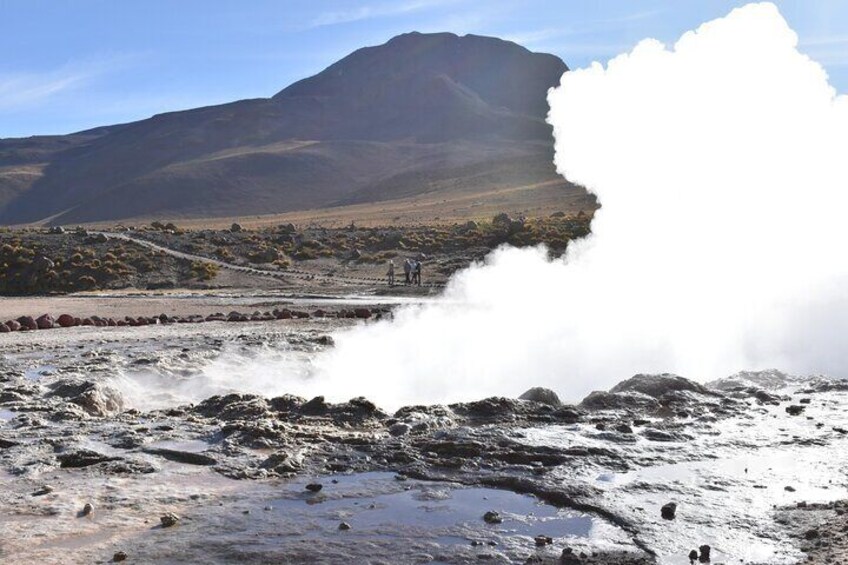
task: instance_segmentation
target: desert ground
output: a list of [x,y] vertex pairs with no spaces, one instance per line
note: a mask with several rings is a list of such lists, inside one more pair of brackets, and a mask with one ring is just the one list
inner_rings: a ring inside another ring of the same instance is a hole
[[[555,391],[533,388],[519,398],[496,397],[436,406],[381,407],[364,398],[335,399],[333,391],[315,391],[310,384],[313,368],[345,331],[391,319],[399,308],[431,300],[442,293],[450,275],[502,244],[547,245],[552,255],[562,254],[573,239],[587,234],[588,217],[562,214],[524,218],[501,214],[489,220],[405,227],[237,226],[192,228],[171,224],[58,231],[40,228],[1,233],[8,295],[25,283],[38,290],[0,298],[0,315],[8,331],[0,336],[0,561],[57,563],[126,562],[470,563],[474,562],[640,564],[845,562],[846,439],[846,381],[788,375],[775,371],[739,374],[705,385],[672,375],[624,375],[618,386],[580,398],[560,398]],[[418,257],[425,267],[422,286],[404,284],[401,260]],[[389,286],[384,270],[391,259],[397,263],[398,285]]]

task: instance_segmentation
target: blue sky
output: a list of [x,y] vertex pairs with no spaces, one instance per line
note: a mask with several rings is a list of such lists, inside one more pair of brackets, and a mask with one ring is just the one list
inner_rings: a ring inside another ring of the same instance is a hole
[[[650,36],[669,43],[703,21],[724,15],[744,0],[367,0],[363,2],[329,0],[0,0],[0,138],[67,132],[150,117],[157,113],[250,98],[270,96],[295,80],[315,73],[358,47],[383,43],[396,34],[411,31],[447,31],[497,36],[513,40],[533,50],[557,54],[573,69],[597,60],[605,61]],[[844,0],[777,0],[776,5],[799,35],[801,49],[824,65],[840,93],[848,92],[848,3]]]

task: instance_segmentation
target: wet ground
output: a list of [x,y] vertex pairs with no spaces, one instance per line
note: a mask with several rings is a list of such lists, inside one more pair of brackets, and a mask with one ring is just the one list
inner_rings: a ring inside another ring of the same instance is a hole
[[[816,550],[804,533],[835,514],[833,503],[846,498],[848,382],[820,378],[794,378],[775,372],[743,374],[705,387],[673,376],[638,376],[573,406],[501,397],[447,406],[408,407],[390,415],[362,398],[339,404],[293,396],[291,376],[309,379],[309,361],[333,344],[332,334],[356,321],[321,319],[275,322],[55,330],[4,335],[0,357],[0,562],[107,562],[123,551],[131,562],[186,562],[467,563],[485,560],[506,563],[690,563],[689,554],[708,544],[712,563],[797,563]],[[675,502],[674,519],[662,518],[662,506]],[[161,518],[171,512],[180,519],[164,528]],[[795,509],[826,507],[821,515]]]

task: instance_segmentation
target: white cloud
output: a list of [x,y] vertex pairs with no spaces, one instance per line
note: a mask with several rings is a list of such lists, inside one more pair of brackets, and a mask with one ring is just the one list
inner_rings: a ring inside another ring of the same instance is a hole
[[126,55],[109,57],[67,64],[51,70],[36,72],[0,72],[0,112],[40,106],[59,95],[83,88],[100,76],[128,67],[137,56]]
[[406,0],[408,1],[361,6],[347,10],[327,12],[318,15],[311,23],[311,27],[318,27],[342,24],[372,19],[399,16],[432,8],[446,3],[450,0]]

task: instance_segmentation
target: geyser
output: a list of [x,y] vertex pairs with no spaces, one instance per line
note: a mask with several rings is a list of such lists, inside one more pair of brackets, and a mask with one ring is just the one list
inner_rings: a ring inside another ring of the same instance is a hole
[[558,171],[598,195],[602,208],[594,218],[592,236],[572,246],[563,260],[548,260],[545,249],[499,249],[481,263],[456,275],[440,301],[400,310],[393,322],[371,324],[336,336],[337,348],[316,360],[312,378],[282,376],[275,389],[342,400],[364,395],[384,407],[474,399],[494,394],[516,396],[531,386],[547,386],[572,399],[640,372],[674,372],[697,380],[725,375],[744,369],[776,367],[795,373],[818,372],[846,376],[848,365],[848,251],[845,150],[848,146],[848,96],[837,96],[822,67],[797,50],[797,37],[771,3],[748,5],[682,36],[672,48],[650,39],[607,63],[567,73],[549,95]]

